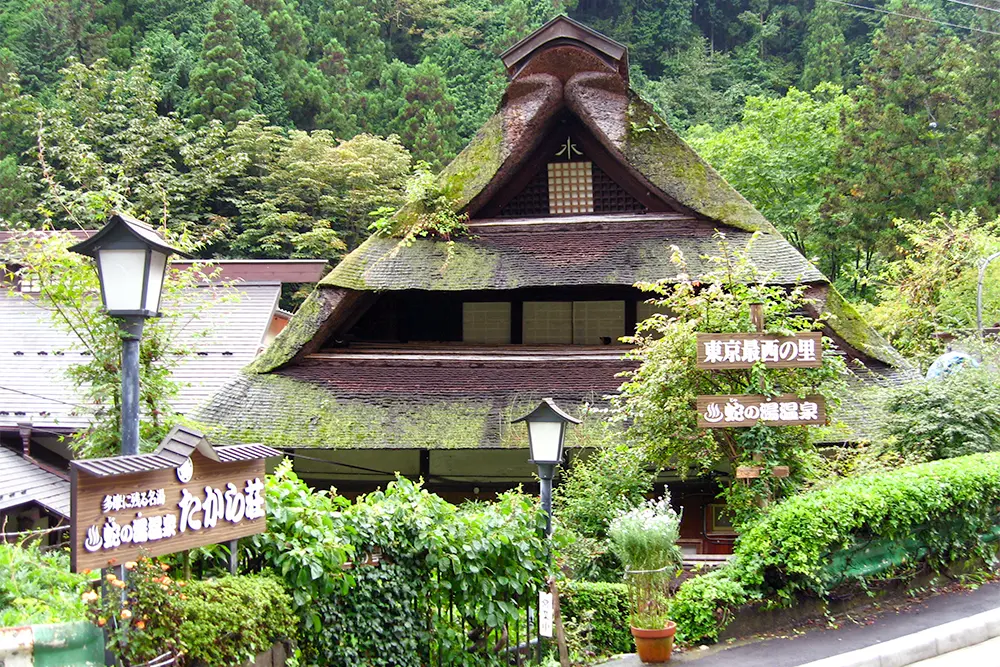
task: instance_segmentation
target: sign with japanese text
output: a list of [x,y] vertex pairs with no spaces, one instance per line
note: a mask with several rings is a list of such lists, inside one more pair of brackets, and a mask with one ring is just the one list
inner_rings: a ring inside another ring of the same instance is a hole
[[195,450],[183,465],[133,473],[98,476],[81,469],[72,468],[71,560],[73,572],[107,567],[112,559],[118,564],[137,559],[140,555],[157,556],[228,541],[262,532],[266,529],[264,495],[265,462],[263,458],[224,463],[212,460]]
[[539,628],[539,636],[552,638],[553,634],[553,596],[551,592],[543,591],[539,591],[539,614],[538,618]]
[[755,333],[709,334],[701,333],[697,334],[697,356],[696,367],[702,369],[743,369],[750,368],[758,362],[763,362],[767,368],[777,368],[820,367],[822,362],[822,332],[808,332],[789,336],[783,336]]
[[759,395],[735,395],[697,396],[698,428],[721,428],[754,426],[758,421],[770,426],[817,425],[826,423],[825,401],[821,395],[810,395],[805,398],[791,394],[771,397]]

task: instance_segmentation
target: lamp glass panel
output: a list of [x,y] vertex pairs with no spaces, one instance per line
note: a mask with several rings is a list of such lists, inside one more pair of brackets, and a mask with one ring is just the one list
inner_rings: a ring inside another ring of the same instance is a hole
[[102,284],[106,307],[109,312],[124,311],[137,311],[141,309],[144,268],[146,253],[145,249],[104,249],[97,252],[100,265]]
[[151,251],[151,256],[147,289],[145,310],[156,313],[159,311],[159,304],[166,265],[166,255],[155,251]]
[[556,463],[560,462],[560,442],[562,434],[563,423],[556,421],[528,421],[532,461],[537,462],[549,462]]

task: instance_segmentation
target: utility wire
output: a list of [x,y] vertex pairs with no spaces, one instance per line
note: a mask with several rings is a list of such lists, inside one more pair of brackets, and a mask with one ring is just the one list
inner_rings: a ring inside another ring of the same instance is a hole
[[1000,8],[981,5],[976,4],[964,1],[965,0],[946,0],[949,2],[978,9],[980,9],[992,12],[1000,13]]
[[71,406],[91,410],[93,406],[87,406],[40,395],[15,389],[3,386],[0,386],[0,390],[7,391],[44,400],[63,404]]
[[937,24],[949,27],[976,32],[1000,36],[1000,32],[960,25],[923,17],[910,15],[883,9],[855,4],[841,0],[825,0],[828,2],[846,6],[861,10],[874,12]]

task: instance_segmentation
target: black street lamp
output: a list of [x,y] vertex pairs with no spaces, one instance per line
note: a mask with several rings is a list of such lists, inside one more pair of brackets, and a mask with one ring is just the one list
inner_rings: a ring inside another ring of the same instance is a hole
[[541,501],[546,517],[546,538],[552,535],[552,482],[555,466],[562,463],[564,441],[567,423],[579,424],[580,420],[576,419],[559,408],[551,398],[546,398],[530,413],[511,422],[527,422],[529,436],[530,462],[537,465],[540,482]]
[[170,246],[150,227],[136,219],[114,211],[105,226],[90,238],[71,247],[70,250],[96,259],[103,303],[109,315],[121,319],[123,324],[121,431],[121,455],[139,454],[139,347],[145,318],[159,316],[161,291],[166,272],[168,257],[172,254],[185,255]]

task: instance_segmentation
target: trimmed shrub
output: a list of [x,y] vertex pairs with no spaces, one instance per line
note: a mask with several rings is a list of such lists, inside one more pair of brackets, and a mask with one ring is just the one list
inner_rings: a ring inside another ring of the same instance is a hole
[[[733,560],[720,570],[683,583],[673,603],[672,614],[685,641],[714,641],[728,619],[727,611],[750,600],[765,599],[780,605],[791,605],[802,592],[824,596],[835,586],[847,581],[863,582],[887,569],[923,562],[936,570],[957,559],[988,555],[982,536],[997,525],[997,507],[1000,503],[1000,454],[979,454],[846,479],[824,488],[802,494],[773,506],[764,517],[738,539]],[[882,566],[862,568],[858,562],[872,545],[895,549]]]
[[268,649],[277,641],[294,639],[298,619],[292,614],[291,599],[280,582],[270,576],[250,576],[225,577],[217,580],[191,582],[186,589],[186,599],[182,599],[179,604],[183,621],[177,629],[177,642],[190,664],[211,666],[240,665]]
[[194,667],[240,667],[279,641],[294,641],[298,621],[292,612],[292,600],[278,580],[269,575],[228,576],[216,580],[196,581],[177,581],[168,576],[169,566],[146,558],[124,564],[129,573],[125,581],[109,573],[106,584],[111,593],[101,596],[89,591],[91,620],[108,632],[108,645],[126,666],[144,663],[166,651],[175,651],[184,656],[182,664]]
[[560,583],[560,607],[563,623],[578,642],[577,649],[594,657],[611,653],[625,653],[633,650],[633,643],[629,628],[629,605],[627,587],[621,583],[567,581]]

